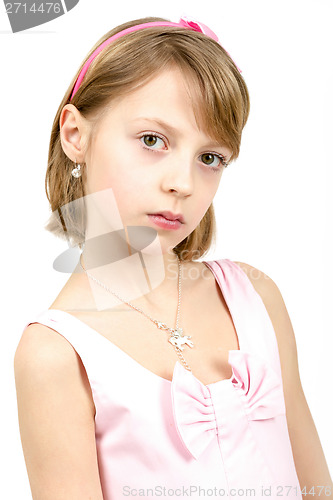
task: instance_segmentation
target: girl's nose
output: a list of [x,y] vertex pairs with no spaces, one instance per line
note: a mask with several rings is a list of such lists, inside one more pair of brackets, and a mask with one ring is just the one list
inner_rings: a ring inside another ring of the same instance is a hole
[[178,160],[173,163],[173,165],[169,164],[163,172],[161,177],[161,181],[162,189],[167,192],[175,192],[182,196],[187,196],[193,193],[194,187],[194,181],[193,160],[185,159],[183,154],[182,159],[178,156]]

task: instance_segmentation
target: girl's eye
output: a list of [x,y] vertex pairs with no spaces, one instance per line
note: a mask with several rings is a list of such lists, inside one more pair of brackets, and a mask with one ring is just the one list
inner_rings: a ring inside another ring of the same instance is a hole
[[[209,166],[212,166],[212,168],[214,171],[217,167],[217,171],[221,169],[221,166],[227,166],[227,164],[226,157],[225,157],[222,155],[214,153],[205,153],[200,156],[203,158],[205,157],[208,158],[208,163],[205,163],[206,160],[204,160],[204,163]],[[214,160],[214,157],[218,160],[217,164],[213,164]]]
[[[205,153],[200,156],[204,159],[203,163],[211,168],[211,170],[216,171],[216,172],[221,171],[222,166],[227,167],[226,157],[220,154],[214,153]],[[153,148],[159,140],[165,143],[164,139],[155,133],[149,132],[151,133],[141,135],[140,138],[141,143],[144,149],[146,149],[151,152],[155,152],[159,150],[159,148]],[[214,156],[216,161],[218,162],[214,164]]]
[[[155,146],[158,139],[163,142],[165,141],[160,137],[155,134],[151,133],[147,134],[145,134],[140,137],[140,140],[144,148],[147,149],[149,150],[147,151],[152,151],[153,146]],[[143,143],[141,140],[141,139],[143,139]],[[155,148],[153,149],[157,149],[159,148]]]

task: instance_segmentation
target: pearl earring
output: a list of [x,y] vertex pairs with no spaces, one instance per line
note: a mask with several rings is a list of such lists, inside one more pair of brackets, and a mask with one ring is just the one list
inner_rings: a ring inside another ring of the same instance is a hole
[[72,169],[71,175],[76,178],[79,178],[81,175],[81,166],[80,164],[76,164],[76,160],[75,161],[75,165],[76,165],[75,168]]

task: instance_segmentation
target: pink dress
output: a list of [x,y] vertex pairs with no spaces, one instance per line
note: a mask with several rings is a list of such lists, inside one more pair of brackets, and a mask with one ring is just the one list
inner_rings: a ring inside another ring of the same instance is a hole
[[274,329],[262,299],[243,270],[229,259],[203,262],[212,271],[220,287],[236,329],[240,350],[230,350],[228,361],[232,368],[232,377],[205,386],[177,360],[175,364],[172,381],[162,378],[145,368],[101,334],[67,312],[54,309],[45,310],[29,323],[42,323],[65,337],[81,358],[89,380],[96,409],[95,431],[100,477],[105,500],[119,500],[124,497],[138,496],[151,499],[170,496],[188,497],[201,500],[205,496],[224,496],[278,499],[302,499],[299,482],[297,477],[287,425],[278,348]]

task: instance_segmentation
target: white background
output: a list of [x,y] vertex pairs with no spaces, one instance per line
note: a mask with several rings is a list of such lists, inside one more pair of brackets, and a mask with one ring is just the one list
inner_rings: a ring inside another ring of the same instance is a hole
[[243,134],[240,158],[224,172],[214,203],[217,216],[218,245],[204,260],[227,258],[248,263],[269,275],[279,287],[291,318],[296,337],[302,385],[321,440],[329,468],[333,471],[332,408],[332,341],[333,329],[331,312],[333,275],[331,265],[332,245],[331,232],[333,216],[332,203],[329,199],[332,189],[332,87],[333,67],[332,2],[323,0],[281,1],[236,0],[149,2],[81,1],[73,10],[53,22],[13,35],[2,4],[0,20],[1,85],[1,221],[3,229],[1,252],[2,313],[0,374],[2,399],[1,426],[1,498],[27,500],[31,497],[19,435],[13,367],[14,353],[25,324],[51,304],[69,276],[52,270],[52,262],[68,245],[42,229],[50,213],[44,190],[44,181],[51,127],[58,106],[68,85],[89,49],[108,30],[126,21],[152,15],[178,21],[182,14],[207,24],[212,29],[240,68],[249,88],[251,103],[250,117]]

